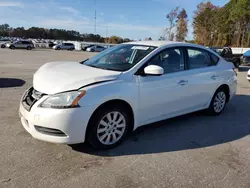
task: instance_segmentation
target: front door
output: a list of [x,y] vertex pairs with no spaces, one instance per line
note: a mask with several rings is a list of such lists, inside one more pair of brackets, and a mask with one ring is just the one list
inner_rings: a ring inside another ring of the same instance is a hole
[[139,120],[140,124],[149,123],[167,118],[179,113],[183,111],[187,107],[187,103],[186,99],[189,95],[188,82],[189,78],[183,74],[184,68],[184,51],[180,48],[169,48],[160,52],[148,61],[144,66],[151,65],[151,64],[161,66],[164,70],[164,74],[160,76],[138,76],[139,88]]
[[23,45],[22,41],[19,41],[15,43],[15,48],[23,48],[24,43]]

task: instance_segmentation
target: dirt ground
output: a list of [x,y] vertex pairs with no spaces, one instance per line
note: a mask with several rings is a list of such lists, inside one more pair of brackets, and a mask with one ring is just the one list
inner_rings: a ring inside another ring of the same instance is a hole
[[32,50],[34,51],[0,49],[0,187],[27,188],[48,188],[53,187],[64,188],[89,188],[93,187],[107,188],[114,187],[121,188],[158,187],[199,188],[203,187],[226,188],[250,188],[250,118],[248,109],[250,108],[250,84],[246,79],[246,71],[238,73],[238,90],[237,95],[228,105],[223,113],[217,117],[210,117],[201,112],[191,114],[157,123],[141,128],[134,133],[121,145],[109,151],[95,151],[85,144],[71,146],[52,144],[36,140],[27,133],[21,125],[18,114],[19,100],[24,90],[32,85],[32,75],[43,64],[50,61],[79,61],[87,58],[94,53],[43,50]]

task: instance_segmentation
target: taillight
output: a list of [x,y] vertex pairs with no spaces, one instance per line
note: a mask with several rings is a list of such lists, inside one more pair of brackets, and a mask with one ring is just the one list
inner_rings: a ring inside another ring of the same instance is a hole
[[233,68],[233,70],[236,76],[237,76],[237,69],[235,68]]

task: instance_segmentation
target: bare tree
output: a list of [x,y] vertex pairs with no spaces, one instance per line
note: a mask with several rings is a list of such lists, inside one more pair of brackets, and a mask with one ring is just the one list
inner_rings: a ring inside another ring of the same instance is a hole
[[178,13],[179,7],[174,8],[176,9],[171,10],[171,12],[167,14],[166,18],[168,19],[169,23],[169,28],[166,29],[167,34],[168,36],[168,40],[173,41],[174,37],[173,38],[174,34],[173,36],[172,31],[176,25],[176,19],[178,15]]

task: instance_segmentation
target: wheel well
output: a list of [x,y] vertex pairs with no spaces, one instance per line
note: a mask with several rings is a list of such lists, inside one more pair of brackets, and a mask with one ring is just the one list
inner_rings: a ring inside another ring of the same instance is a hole
[[129,133],[133,131],[134,127],[134,114],[131,106],[130,105],[130,104],[123,100],[118,99],[112,100],[111,100],[104,103],[99,106],[94,112],[91,116],[91,118],[89,120],[87,127],[86,134],[86,138],[90,129],[90,123],[95,114],[96,113],[103,108],[107,108],[109,106],[114,106],[112,105],[121,106],[129,113],[129,115],[131,118],[131,126],[129,128]]
[[223,89],[226,93],[226,98],[227,96],[226,102],[228,102],[230,98],[230,89],[228,85],[226,84],[224,84],[220,86],[217,90],[217,91],[221,89]]

